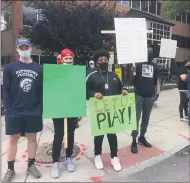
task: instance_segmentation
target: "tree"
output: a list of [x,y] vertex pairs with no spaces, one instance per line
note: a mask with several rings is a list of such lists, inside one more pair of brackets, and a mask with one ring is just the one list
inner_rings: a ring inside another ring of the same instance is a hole
[[163,4],[163,15],[165,18],[172,19],[176,17],[174,16],[178,16],[186,12],[190,12],[190,1],[185,1],[179,0],[181,1],[171,0],[166,0],[168,1],[164,1]]
[[28,1],[27,5],[36,9],[40,9],[42,19],[31,27],[24,27],[22,31],[21,30],[22,35],[30,39],[32,43],[47,54],[51,55],[56,52],[60,52],[64,48],[69,48],[75,52],[77,62],[84,64],[86,59],[89,59],[93,51],[102,48],[109,50],[115,43],[115,39],[113,35],[102,35],[100,30],[107,30],[114,29],[114,17],[121,17],[126,15],[126,13],[119,13],[112,10],[107,9],[105,5],[101,2],[95,1],[97,3],[70,1],[62,1],[58,2],[46,1]]

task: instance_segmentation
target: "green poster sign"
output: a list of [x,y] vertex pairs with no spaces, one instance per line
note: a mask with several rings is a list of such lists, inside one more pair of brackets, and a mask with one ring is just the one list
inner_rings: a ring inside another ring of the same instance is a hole
[[91,128],[92,136],[97,136],[112,133],[117,133],[122,132],[128,130],[137,130],[136,115],[135,97],[134,93],[131,93],[125,96],[120,95],[105,97],[101,100],[99,100],[95,98],[91,98],[90,101],[90,112]]
[[43,118],[61,118],[66,117],[64,118],[73,117],[82,117],[86,116],[86,70],[85,66],[73,66],[63,65],[45,64],[43,67]]

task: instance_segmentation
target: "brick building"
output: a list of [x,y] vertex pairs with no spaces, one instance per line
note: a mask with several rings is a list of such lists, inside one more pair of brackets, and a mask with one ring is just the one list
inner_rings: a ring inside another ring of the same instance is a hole
[[[190,58],[190,14],[188,13],[175,18],[175,20],[169,20],[167,21],[162,18],[162,1],[159,0],[155,1],[149,0],[145,1],[139,0],[132,0],[124,1],[120,0],[118,1],[104,1],[108,7],[114,9],[118,11],[127,11],[129,17],[142,17],[147,19],[147,28],[153,30],[153,34],[148,34],[148,43],[153,44],[159,45],[161,38],[176,39],[178,42],[178,47],[176,57],[176,61],[182,61]],[[31,26],[31,20],[40,21],[40,15],[38,11],[25,6],[23,1],[1,1],[1,33],[2,37],[1,42],[2,46],[1,57],[2,64],[9,62],[17,56],[15,49],[15,40],[17,39],[19,31],[23,26]],[[32,54],[35,59],[39,60],[43,58],[41,55],[41,51],[34,48]],[[170,59],[164,58],[158,58],[161,64],[165,64],[165,68],[170,66]]]

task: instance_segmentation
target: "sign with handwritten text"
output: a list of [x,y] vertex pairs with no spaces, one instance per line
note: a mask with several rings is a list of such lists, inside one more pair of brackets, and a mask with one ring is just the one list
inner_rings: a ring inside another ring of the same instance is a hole
[[125,96],[119,95],[114,96],[104,97],[100,100],[95,98],[91,98],[90,101],[90,110],[91,130],[92,136],[96,136],[114,133],[118,133],[129,130],[129,131],[138,129],[137,128],[136,115],[135,96],[133,92]]

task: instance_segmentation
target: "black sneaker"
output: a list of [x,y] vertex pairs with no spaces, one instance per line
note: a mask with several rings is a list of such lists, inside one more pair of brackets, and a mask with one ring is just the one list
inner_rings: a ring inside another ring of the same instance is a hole
[[11,182],[11,181],[15,174],[15,171],[14,170],[8,169],[2,181],[2,183],[7,183]]
[[144,136],[140,136],[138,139],[138,144],[142,145],[148,148],[151,148],[153,146],[148,142],[147,142],[146,138]]
[[131,145],[131,152],[135,154],[138,152],[137,144],[136,141],[133,141]]

